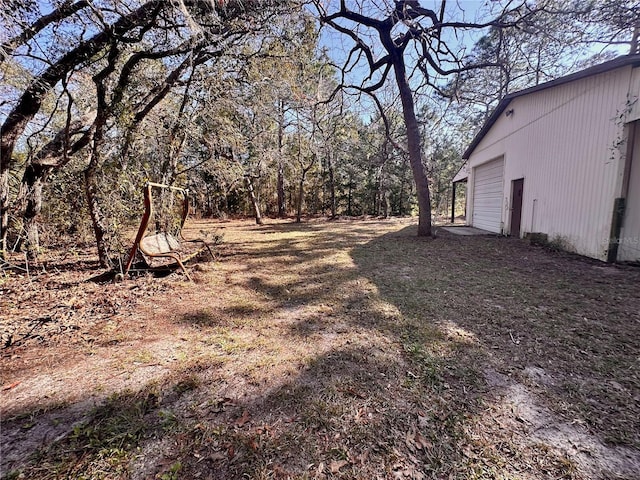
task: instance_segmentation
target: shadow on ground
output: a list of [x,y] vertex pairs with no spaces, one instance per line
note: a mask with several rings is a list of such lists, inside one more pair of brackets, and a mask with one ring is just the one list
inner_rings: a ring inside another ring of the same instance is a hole
[[[620,464],[584,464],[554,446],[548,423],[557,421],[559,434],[577,432],[561,426],[574,425],[600,445],[616,445],[635,453],[640,445],[638,362],[640,330],[640,271],[609,266],[504,238],[458,237],[444,233],[435,239],[418,239],[412,226],[380,236],[377,222],[354,222],[338,232],[320,223],[247,227],[252,237],[233,244],[221,261],[227,265],[219,295],[237,290],[237,295],[208,305],[194,305],[176,322],[197,332],[207,355],[135,391],[118,393],[96,408],[77,411],[77,422],[36,447],[23,473],[34,478],[415,478],[471,478],[566,479],[633,478],[635,456]],[[53,423],[59,410],[26,412],[11,419],[13,431],[42,421]],[[543,416],[547,434],[525,438]]]
[[355,250],[353,256],[363,275],[373,280],[383,298],[400,308],[405,315],[447,330],[458,329],[474,338],[478,347],[491,358],[487,365],[532,387],[546,396],[550,407],[567,420],[587,425],[606,442],[640,447],[640,366],[637,361],[640,355],[640,269],[610,265],[569,254],[531,246],[522,241],[504,238],[480,237],[457,237],[446,233],[423,248],[403,231],[378,238]]

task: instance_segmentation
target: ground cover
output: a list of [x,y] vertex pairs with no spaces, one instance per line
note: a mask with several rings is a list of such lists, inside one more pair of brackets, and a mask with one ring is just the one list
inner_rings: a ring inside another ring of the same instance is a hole
[[159,279],[144,274],[120,283],[86,281],[100,272],[86,252],[49,253],[46,271],[0,273],[0,326],[3,336],[0,402],[2,421],[2,478],[86,478],[179,479],[285,478],[636,479],[640,470],[640,269],[608,265],[512,239],[493,237],[459,237],[440,230],[437,239],[417,239],[413,219],[315,221],[299,224],[273,220],[261,228],[248,221],[201,222],[193,228],[221,232],[224,243],[217,247],[217,260],[190,266],[193,284],[177,273]]

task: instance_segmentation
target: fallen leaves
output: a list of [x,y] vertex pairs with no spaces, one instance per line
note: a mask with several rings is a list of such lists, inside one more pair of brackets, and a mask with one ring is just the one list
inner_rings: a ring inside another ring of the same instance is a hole
[[415,429],[412,429],[406,433],[405,439],[405,443],[410,450],[414,452],[417,450],[427,450],[433,448],[433,444],[424,437],[420,432]]
[[337,473],[341,470],[340,469],[349,464],[349,461],[345,460],[333,460],[335,461],[331,461],[330,466],[331,473]]
[[5,391],[10,390],[16,387],[21,384],[21,381],[17,381],[10,384],[7,384],[2,387],[2,390]]
[[342,393],[345,393],[353,396],[360,399],[365,399],[366,397],[363,393],[356,390],[355,388],[351,387],[337,387],[336,390]]
[[[532,478],[565,478],[571,466],[562,466],[554,453],[520,449],[526,442],[517,412],[505,412],[501,420],[493,417],[496,389],[480,375],[490,361],[544,388],[541,376],[522,373],[510,354],[503,365],[501,355],[519,341],[520,362],[536,360],[539,367],[557,373],[567,342],[556,342],[555,323],[540,331],[540,323],[510,317],[519,299],[499,297],[507,305],[489,309],[492,315],[484,317],[483,280],[474,270],[473,252],[457,249],[454,257],[446,241],[420,245],[420,249],[434,249],[433,262],[442,275],[425,276],[424,262],[413,252],[414,241],[406,237],[379,237],[381,224],[372,225],[371,243],[339,252],[346,260],[325,265],[307,253],[348,237],[319,223],[312,226],[313,240],[306,241],[297,227],[282,226],[280,240],[271,244],[246,240],[255,236],[253,225],[247,225],[240,244],[230,247],[218,274],[208,276],[206,287],[180,289],[152,300],[144,297],[163,282],[139,277],[119,285],[79,283],[80,271],[57,280],[43,276],[22,291],[20,285],[0,291],[0,313],[11,312],[14,323],[28,332],[29,322],[41,322],[23,347],[3,350],[5,356],[24,355],[17,364],[27,364],[27,352],[86,340],[87,330],[98,347],[86,364],[94,366],[111,350],[124,353],[133,333],[145,344],[159,340],[161,327],[176,335],[169,356],[185,356],[177,365],[190,368],[191,360],[201,354],[202,383],[170,407],[183,427],[199,422],[191,437],[167,447],[173,456],[194,444],[197,453],[184,457],[184,478],[319,478],[381,478],[416,479],[484,476],[517,478],[524,471]],[[638,311],[635,291],[629,290],[617,307],[620,314],[596,326],[603,331],[622,346],[633,345],[628,319]],[[593,400],[635,398],[633,368],[618,368],[596,388]],[[561,329],[559,338],[580,340],[566,361],[591,366],[595,352],[571,323]],[[623,413],[592,416],[601,423],[617,418],[619,431],[634,438],[635,402],[625,402],[631,427],[624,429]],[[223,339],[237,336],[258,337],[258,342],[228,345],[234,355],[219,355]],[[234,315],[229,321],[219,321],[218,314],[201,317],[202,321],[181,321],[200,311],[207,312],[213,298],[217,311]],[[634,366],[635,351],[614,351],[622,366]],[[456,318],[450,307],[469,305],[453,331],[446,318]],[[441,292],[453,284],[471,296],[448,296],[445,304]],[[6,345],[22,339],[21,332],[10,330],[0,340]],[[418,345],[431,355],[406,355],[404,345]],[[597,369],[577,370],[581,379],[600,379]],[[16,374],[5,375],[2,390],[15,388]],[[500,255],[500,261],[518,258],[519,244],[509,243],[514,255]],[[390,262],[370,257],[373,248],[386,252]],[[433,312],[445,327],[436,329],[427,320]],[[174,429],[154,433],[163,438],[177,438]],[[102,382],[107,386],[125,382],[108,375]],[[133,304],[137,323],[123,318]],[[563,315],[558,307],[558,320],[573,320],[572,310]],[[19,397],[26,384],[4,395]],[[622,331],[609,326],[612,320],[625,325]],[[36,430],[21,433],[16,438],[34,437]],[[567,296],[562,294],[553,305],[565,305]],[[80,331],[60,330],[66,325],[78,325]],[[252,294],[251,309],[240,301]],[[433,294],[419,286],[434,283]],[[86,465],[96,460],[96,455],[81,460]],[[534,337],[536,352],[527,350]],[[537,297],[533,285],[526,289]],[[405,282],[414,278],[415,288]]]
[[2,338],[2,354],[17,347],[66,341],[63,337],[70,339],[72,343],[85,343],[94,339],[86,337],[94,327],[117,315],[125,315],[133,310],[140,300],[169,288],[168,284],[157,280],[149,281],[144,277],[138,277],[127,284],[99,283],[87,281],[87,276],[95,273],[95,266],[78,262],[62,272],[54,273],[33,273],[28,283],[19,276],[11,279],[11,295],[0,295],[0,329],[3,333]]
[[237,419],[234,423],[234,425],[241,428],[242,427],[250,421],[251,417],[248,411],[244,409],[242,416]]
[[[224,411],[227,406],[232,406],[236,404],[233,399],[226,397],[222,398],[217,398],[209,408],[209,411],[213,413],[220,413]],[[206,404],[203,404],[202,407],[206,407]]]

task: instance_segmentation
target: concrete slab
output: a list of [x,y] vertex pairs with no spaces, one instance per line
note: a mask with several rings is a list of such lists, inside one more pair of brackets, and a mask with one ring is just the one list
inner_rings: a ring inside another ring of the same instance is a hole
[[496,235],[495,233],[479,229],[474,227],[462,226],[451,226],[449,227],[440,227],[446,231],[458,235],[468,236],[487,235]]

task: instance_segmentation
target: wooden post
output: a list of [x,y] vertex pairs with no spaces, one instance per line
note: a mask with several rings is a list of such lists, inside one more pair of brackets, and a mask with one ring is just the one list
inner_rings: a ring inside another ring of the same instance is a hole
[[607,262],[612,263],[616,262],[620,239],[620,235],[625,211],[626,203],[625,198],[616,198],[614,202],[613,217],[610,236],[609,246],[607,254]]
[[455,223],[455,210],[456,190],[456,183],[458,182],[453,182],[452,185],[452,193],[451,214],[451,224]]

